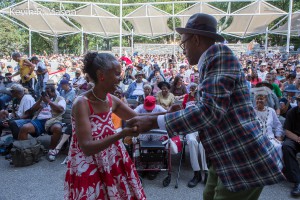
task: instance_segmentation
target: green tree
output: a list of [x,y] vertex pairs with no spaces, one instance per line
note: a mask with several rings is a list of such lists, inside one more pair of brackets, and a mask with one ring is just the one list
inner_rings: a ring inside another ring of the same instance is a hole
[[0,25],[1,23],[0,30],[0,52],[5,55],[10,55],[13,51],[27,52],[28,42],[28,33],[27,35],[23,28],[23,30],[9,21],[5,19],[0,17]]

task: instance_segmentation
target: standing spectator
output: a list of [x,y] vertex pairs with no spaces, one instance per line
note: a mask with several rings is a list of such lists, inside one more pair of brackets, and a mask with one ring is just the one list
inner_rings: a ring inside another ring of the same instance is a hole
[[37,82],[35,87],[36,97],[39,98],[41,94],[42,91],[45,91],[46,84],[49,79],[49,76],[48,71],[44,63],[35,56],[33,56],[30,61],[34,64],[36,65],[36,70],[35,72],[37,76]]
[[22,58],[21,57],[20,53],[16,52],[12,54],[12,56],[13,60],[17,62],[19,67],[20,67],[18,71],[14,74],[13,73],[12,77],[19,75],[20,75],[21,79],[21,82],[24,87],[27,88],[32,95],[35,96],[35,94],[34,89],[36,80],[34,71],[35,67],[29,60]]

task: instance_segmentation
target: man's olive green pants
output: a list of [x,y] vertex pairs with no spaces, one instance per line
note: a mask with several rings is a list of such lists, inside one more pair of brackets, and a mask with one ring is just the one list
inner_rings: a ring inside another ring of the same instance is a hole
[[257,200],[259,197],[263,189],[263,187],[259,187],[241,191],[236,192],[232,192],[225,188],[225,187],[216,173],[216,172],[212,166],[210,166],[209,169],[208,174],[208,178],[203,194],[203,200]]

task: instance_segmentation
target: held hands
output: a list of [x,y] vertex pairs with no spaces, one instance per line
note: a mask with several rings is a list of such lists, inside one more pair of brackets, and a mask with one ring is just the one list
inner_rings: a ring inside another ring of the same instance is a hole
[[174,104],[171,106],[170,107],[168,110],[168,113],[174,112],[178,111],[182,109],[182,105],[180,104]]
[[137,128],[137,132],[142,133],[144,133],[152,129],[158,128],[157,121],[157,117],[155,116],[138,116],[131,119],[126,122],[126,128],[129,127],[135,127]]
[[139,132],[137,132],[137,127],[135,126],[133,127],[126,127],[122,130],[122,134],[126,137],[128,136],[137,137],[139,134]]

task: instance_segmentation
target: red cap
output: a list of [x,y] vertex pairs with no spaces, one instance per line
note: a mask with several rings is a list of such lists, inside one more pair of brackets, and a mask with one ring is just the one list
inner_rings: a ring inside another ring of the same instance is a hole
[[145,110],[150,111],[152,111],[155,107],[156,102],[156,98],[153,96],[147,96],[144,101],[144,106]]

